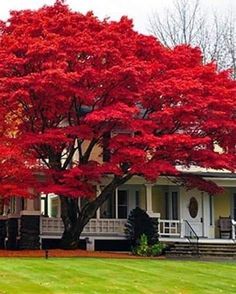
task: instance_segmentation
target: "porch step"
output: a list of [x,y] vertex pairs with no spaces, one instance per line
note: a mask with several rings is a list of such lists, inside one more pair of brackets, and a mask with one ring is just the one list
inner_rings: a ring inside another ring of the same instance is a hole
[[[236,259],[236,243],[234,244],[215,244],[203,243],[199,243],[198,246],[198,253],[200,257],[225,258],[229,258]],[[171,257],[190,257],[195,255],[196,256],[197,255],[197,251],[196,244],[184,243],[177,242],[170,244],[169,242],[168,247],[168,248],[166,252],[166,256]]]

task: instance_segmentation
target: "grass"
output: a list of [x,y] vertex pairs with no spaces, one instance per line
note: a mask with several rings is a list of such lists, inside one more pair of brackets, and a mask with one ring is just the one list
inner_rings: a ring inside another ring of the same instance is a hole
[[107,293],[111,294],[116,293],[146,293],[150,294],[155,293],[180,293],[184,294],[189,293],[236,293],[236,263],[230,262],[215,262],[187,261],[134,259],[112,259],[78,258],[51,258],[47,260],[39,258],[0,258],[0,294],[42,293],[46,294],[51,293],[59,294],[70,293],[88,294],[92,293],[102,294]]

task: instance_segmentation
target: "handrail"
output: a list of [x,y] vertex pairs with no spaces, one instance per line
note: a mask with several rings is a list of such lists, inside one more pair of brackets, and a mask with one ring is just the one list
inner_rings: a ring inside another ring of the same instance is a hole
[[[184,220],[184,221],[188,228],[190,232],[190,234],[188,235],[186,234],[187,230],[185,228],[185,236],[188,240],[190,244],[194,247],[194,244],[196,244],[196,254],[199,255],[199,237],[188,221],[189,220]],[[196,239],[196,243],[192,242],[193,239]]]

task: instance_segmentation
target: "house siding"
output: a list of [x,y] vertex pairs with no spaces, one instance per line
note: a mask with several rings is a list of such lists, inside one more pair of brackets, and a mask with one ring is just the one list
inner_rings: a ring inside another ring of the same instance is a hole
[[220,216],[223,217],[229,217],[231,214],[231,193],[229,189],[225,189],[224,193],[221,194],[214,197],[214,217],[215,225],[215,237],[218,238],[219,238],[219,232],[218,221]]
[[146,210],[146,190],[144,185],[141,185],[139,192],[140,190],[140,202],[139,204],[140,208]]
[[160,217],[163,219],[167,218],[166,217],[165,200],[165,192],[163,188],[164,187],[157,186],[153,186],[152,189],[152,202],[153,212],[156,213],[160,213]]

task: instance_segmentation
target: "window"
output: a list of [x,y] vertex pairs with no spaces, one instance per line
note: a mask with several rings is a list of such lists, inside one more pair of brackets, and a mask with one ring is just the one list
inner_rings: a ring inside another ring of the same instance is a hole
[[21,210],[24,210],[25,208],[25,199],[23,198],[21,198]]
[[213,196],[211,195],[209,195],[209,213],[210,221],[210,225],[213,225],[213,209],[212,211],[213,207]]
[[175,192],[165,192],[165,203],[166,213],[165,215],[166,219],[173,220],[178,220],[179,218],[179,213],[178,192],[174,191]]
[[172,219],[174,220],[178,220],[178,193],[176,192],[172,192],[171,198],[172,204]]
[[165,219],[167,219],[168,221],[169,217],[169,196],[168,192],[165,192]]
[[14,197],[12,197],[10,201],[10,213],[14,214],[16,211],[16,198]]
[[119,190],[118,193],[118,218],[127,218],[128,210],[128,194],[127,190]]
[[236,219],[236,193],[234,193],[233,198],[233,217],[235,221]]
[[114,194],[110,195],[108,199],[101,205],[100,210],[100,218],[115,218],[115,194],[113,193]]
[[60,206],[59,202],[59,198],[58,197],[54,197],[52,198],[51,199],[51,217],[59,217],[59,204]]

